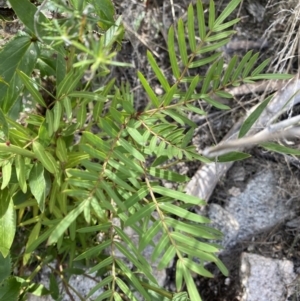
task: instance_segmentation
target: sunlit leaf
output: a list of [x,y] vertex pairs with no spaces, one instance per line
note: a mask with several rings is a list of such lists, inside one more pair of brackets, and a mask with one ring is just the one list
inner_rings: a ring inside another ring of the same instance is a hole
[[34,141],[33,144],[33,151],[37,158],[50,173],[55,174],[53,173],[58,173],[58,170],[57,163],[54,158],[50,153],[46,151],[42,145],[36,141]]
[[30,172],[29,179],[29,185],[31,192],[36,200],[41,211],[42,212],[44,212],[45,205],[46,191],[46,183],[44,173],[44,168],[42,164],[38,163],[35,163]]
[[174,28],[175,27],[171,26],[168,33],[168,49],[171,66],[173,74],[177,80],[180,76],[180,72],[179,69],[178,62],[175,51],[174,36]]
[[196,49],[196,39],[195,30],[194,25],[195,27],[194,18],[194,13],[193,6],[191,3],[188,8],[188,16],[187,20],[188,30],[188,38],[190,47],[192,52],[194,52]]
[[227,6],[223,9],[221,14],[220,15],[216,20],[214,26],[214,30],[221,25],[226,18],[230,15],[239,4],[242,1],[240,0],[232,0],[231,2],[227,4]]
[[289,74],[281,74],[277,73],[275,74],[261,74],[252,76],[248,79],[255,80],[280,80],[287,80],[293,78],[293,75]]
[[202,301],[201,296],[200,298],[199,292],[196,286],[193,278],[188,270],[184,267],[183,270],[183,274],[184,278],[187,288],[189,294],[190,300],[197,301]]
[[134,214],[129,217],[125,223],[126,226],[129,226],[135,223],[141,219],[146,216],[150,216],[153,211],[154,210],[156,205],[154,203],[150,203],[150,204],[145,205]]
[[54,115],[53,124],[53,129],[55,133],[58,129],[59,129],[62,115],[62,104],[58,101],[57,101],[54,106],[53,109],[53,117]]
[[11,178],[12,170],[12,164],[9,160],[5,160],[3,165],[2,168],[2,181],[1,190],[2,190],[8,186]]
[[[143,162],[145,161],[145,157],[131,144],[124,139],[122,138],[120,138],[119,141],[122,146],[134,157],[138,160],[142,161]],[[139,135],[139,139],[141,138]]]
[[240,152],[231,152],[229,153],[224,155],[218,156],[217,161],[220,162],[231,162],[236,161],[243,160],[252,156],[246,153]]
[[147,93],[148,96],[154,106],[155,107],[159,107],[160,103],[160,102],[155,93],[148,83],[146,79],[142,73],[138,71],[138,77],[143,87]]
[[12,244],[14,239],[16,228],[16,216],[13,201],[9,193],[8,189],[5,189],[0,191],[0,200],[1,198],[0,207],[0,252],[4,258],[8,256]]
[[202,41],[204,41],[206,34],[206,29],[204,13],[202,1],[197,1],[196,4],[197,11],[197,15],[199,30],[199,35]]
[[213,278],[213,275],[209,271],[204,268],[204,266],[193,261],[188,258],[183,258],[182,261],[184,266],[189,269],[191,270],[199,275],[210,278]]
[[179,19],[178,22],[178,41],[180,56],[182,60],[184,66],[187,66],[188,64],[188,56],[187,51],[186,44],[185,40],[186,36],[184,29],[184,25],[182,19]]
[[272,99],[273,95],[270,95],[250,114],[244,122],[239,132],[239,136],[237,137],[241,138],[244,137],[254,124],[260,116],[270,101]]
[[270,151],[274,151],[274,152],[286,154],[299,156],[300,155],[300,151],[297,149],[292,148],[275,143],[269,142],[265,142],[267,143],[262,143],[261,146],[262,146],[266,149]]
[[179,206],[174,205],[170,203],[159,203],[159,206],[161,209],[171,213],[179,217],[192,221],[199,223],[210,223],[210,220],[207,218],[203,216],[190,212]]
[[[20,2],[19,0],[11,0],[10,3],[14,11],[18,17],[27,28],[34,34],[35,34],[36,29],[40,35],[46,34],[43,28],[40,24],[44,23],[44,24],[48,23],[49,25],[49,21],[40,11],[37,17],[39,18],[35,20],[35,16],[37,9],[37,7],[29,1],[24,1]],[[24,14],[24,11],[26,11],[26,14]]]
[[62,219],[55,227],[55,231],[51,233],[48,239],[47,245],[50,245],[57,242],[60,237],[62,236],[65,231],[71,224],[83,211],[85,206],[88,206],[88,200],[84,200],[77,206],[67,214],[67,216]]
[[208,26],[210,30],[213,30],[214,25],[215,21],[215,4],[213,0],[210,0],[209,7],[209,17]]
[[17,72],[19,76],[25,85],[27,89],[31,94],[31,95],[35,101],[43,107],[46,107],[46,104],[40,92],[36,89],[32,83],[32,82],[29,76],[27,76],[24,72],[17,70]]
[[27,192],[26,175],[26,169],[25,164],[24,157],[17,155],[15,158],[15,165],[18,181],[21,189],[23,193],[25,193]]
[[166,92],[169,91],[170,87],[165,75],[163,73],[157,64],[151,52],[149,51],[147,51],[147,54],[148,60],[152,68],[155,73],[156,76],[163,88]]
[[174,256],[176,253],[176,248],[172,245],[170,245],[166,251],[164,253],[158,265],[158,269],[160,270],[166,268],[170,262],[174,257]]

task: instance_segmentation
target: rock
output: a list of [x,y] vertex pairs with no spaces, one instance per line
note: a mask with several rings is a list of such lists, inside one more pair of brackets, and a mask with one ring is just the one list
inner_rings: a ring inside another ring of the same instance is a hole
[[280,260],[268,258],[255,254],[242,253],[240,270],[241,282],[243,292],[241,301],[281,301],[288,300],[288,297],[292,295],[293,282],[296,278],[296,274],[293,271],[293,262],[286,260]]
[[244,191],[235,197],[230,197],[228,204],[223,208],[216,204],[211,204],[208,213],[209,218],[212,220],[212,226],[214,226],[221,230],[225,235],[222,244],[225,248],[233,246],[242,240],[263,230],[271,227],[282,221],[283,219],[293,216],[289,207],[280,197],[276,197],[277,193],[277,183],[273,173],[269,170],[264,170],[251,180]]
[[[90,278],[83,275],[72,275],[68,283],[69,285],[69,290],[73,297],[73,300],[78,301],[82,300],[74,293],[73,288],[82,296],[86,297],[90,290],[96,286],[101,280],[98,276],[97,278],[95,273],[93,274],[89,274]],[[40,281],[37,283],[44,285],[48,290],[50,283],[49,275],[54,272],[49,268],[45,266],[39,274],[40,276]],[[36,296],[32,294],[28,294],[26,301],[49,301],[53,300],[50,295],[42,296]],[[67,296],[65,289],[62,289],[62,284],[60,280],[58,280],[60,291],[63,293],[61,301],[68,301],[72,300],[68,294]],[[89,298],[84,299],[87,301],[93,300],[97,297],[103,293],[103,290],[99,290]],[[56,263],[50,263],[54,267]]]

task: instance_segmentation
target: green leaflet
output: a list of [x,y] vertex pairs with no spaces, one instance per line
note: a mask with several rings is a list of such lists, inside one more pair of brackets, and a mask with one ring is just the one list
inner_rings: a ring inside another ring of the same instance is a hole
[[154,106],[155,107],[159,107],[160,103],[160,102],[155,93],[152,89],[148,83],[146,79],[142,73],[138,71],[138,77],[141,82],[151,101]]
[[106,101],[106,97],[102,95],[97,93],[97,94],[93,92],[81,91],[74,91],[70,93],[69,92],[68,97],[73,97],[77,98],[88,99],[96,101],[101,101],[105,102]]
[[198,223],[210,223],[210,221],[209,219],[205,217],[188,211],[184,209],[179,206],[174,205],[170,203],[160,203],[159,205],[160,209],[164,210],[170,213],[174,214],[179,217]]
[[0,252],[5,259],[9,254],[10,250],[10,249],[14,239],[16,228],[16,218],[14,206],[13,201],[9,193],[8,189],[5,189],[0,191],[0,200],[1,198],[0,207]]
[[182,260],[177,260],[176,267],[175,281],[177,290],[180,291],[182,290],[183,278],[183,269],[184,267],[182,263]]
[[214,229],[204,225],[199,225],[199,224],[194,222],[194,221],[190,222],[184,221],[180,221],[169,217],[165,217],[165,221],[167,225],[179,231],[185,232],[195,237],[201,237],[207,239],[221,239],[223,235],[222,233]]
[[202,41],[206,40],[205,39],[206,33],[206,27],[204,13],[202,2],[203,1],[197,1],[196,4],[197,14],[197,18],[199,30],[199,35]]
[[213,30],[215,21],[215,6],[214,1],[211,0],[209,4],[210,4],[209,7],[209,17],[208,26],[210,30]]
[[110,240],[106,240],[106,241],[94,247],[90,248],[86,251],[81,254],[74,259],[75,261],[92,257],[93,256],[98,256],[101,252],[103,250],[107,248],[111,243],[111,241]]
[[251,80],[263,80],[261,79],[268,80],[286,80],[293,78],[293,75],[289,74],[281,74],[275,73],[277,74],[263,74],[255,75],[248,78]]
[[281,153],[299,156],[300,155],[300,151],[297,149],[292,148],[288,147],[275,143],[270,142],[266,142],[261,144],[265,149],[276,152]]
[[191,3],[188,8],[188,16],[187,20],[188,30],[188,38],[190,47],[192,52],[195,52],[196,48],[196,39],[195,30],[194,25],[195,27],[194,15],[194,11],[193,6]]
[[132,239],[128,236],[126,234],[123,230],[117,227],[113,227],[116,231],[116,232],[120,237],[128,249],[125,249],[121,252],[128,252],[133,252],[133,253],[137,260],[136,264],[139,264],[136,266],[141,268],[140,269],[148,278],[148,279],[154,283],[158,283],[157,282],[155,278],[151,273],[151,268],[150,264],[144,257],[137,249],[132,241]]
[[[116,261],[119,267],[128,279],[138,291],[144,298],[144,300],[149,301],[151,301],[151,297],[149,295],[143,287],[138,279],[135,275],[121,260],[117,259],[116,260]],[[119,242],[118,245],[119,246],[120,246]]]
[[[37,10],[36,6],[29,1],[25,0],[21,2],[18,0],[11,0],[10,3],[14,11],[25,26],[34,34],[36,34],[36,30],[37,30],[39,35],[43,36],[45,34],[46,36],[46,33],[43,28],[40,24],[45,23],[49,23],[49,21],[41,12],[37,15],[38,19],[37,21],[34,17]],[[24,11],[26,11],[26,14],[24,14]]]
[[253,55],[249,61],[245,66],[242,74],[242,78],[243,78],[247,77],[249,73],[258,59],[259,55],[259,53],[257,53]]
[[214,253],[218,251],[218,248],[215,247],[210,244],[206,243],[203,243],[191,237],[190,236],[188,240],[187,237],[187,236],[179,232],[173,232],[169,234],[177,243],[182,245],[184,246],[186,245],[200,251],[211,253],[209,252]]
[[35,101],[43,107],[47,107],[46,106],[45,102],[40,92],[36,89],[32,83],[32,82],[31,78],[24,73],[24,72],[17,70],[17,72],[19,76],[23,82],[27,89],[31,94]]
[[124,203],[125,207],[129,209],[130,207],[136,205],[134,204],[138,202],[148,195],[148,187],[144,186],[143,186],[135,193],[128,198],[127,199]]
[[31,231],[27,242],[26,245],[25,253],[23,257],[23,265],[26,265],[30,259],[31,258],[31,254],[30,253],[26,253],[26,248],[27,250],[28,246],[32,244],[39,236],[41,228],[41,222],[37,222],[36,224]]
[[157,77],[157,78],[165,91],[167,92],[170,90],[170,86],[165,76],[157,64],[151,52],[149,51],[147,51],[147,57],[150,64]]
[[108,223],[100,224],[102,225],[91,226],[83,228],[77,230],[77,232],[81,233],[98,232],[102,231],[106,231],[112,226],[110,222],[106,222]]
[[146,233],[144,233],[139,242],[139,251],[143,251],[148,244],[149,246],[149,244],[162,227],[161,221],[158,220],[154,222],[152,226],[148,229]]
[[176,248],[172,245],[171,244],[165,252],[164,252],[162,257],[158,265],[158,269],[160,270],[166,268],[169,264],[170,262],[174,257],[176,253]]
[[20,187],[24,194],[27,192],[26,174],[26,168],[25,164],[24,157],[20,156],[21,155],[16,155],[15,160],[15,167],[18,180]]
[[78,84],[84,73],[85,69],[83,68],[78,68],[76,69],[72,69],[72,72],[69,72],[67,75],[58,86],[57,89],[57,98],[61,98],[63,96],[67,96],[72,93],[74,89]]
[[184,267],[183,270],[183,275],[185,282],[187,286],[187,289],[189,294],[190,300],[197,301],[202,301],[198,290],[192,277],[192,276],[188,270]]
[[218,27],[220,27],[220,26],[223,22],[234,10],[239,4],[242,1],[240,0],[232,0],[222,11],[222,12],[219,17],[215,21],[213,29],[216,31],[218,31]]
[[199,264],[198,264],[194,261],[188,258],[183,258],[182,261],[184,266],[186,266],[186,267],[199,275],[206,277],[213,278],[213,276],[209,271],[205,269],[203,265]]
[[[93,287],[94,288],[90,290],[88,295],[86,296],[88,297],[92,295],[98,290],[102,287],[108,285],[111,281],[112,283],[113,277],[113,275],[111,275],[107,277],[100,281],[97,285]],[[111,292],[110,291],[110,295],[106,296],[105,297],[105,298],[109,296],[111,296]],[[100,299],[98,298],[95,300],[102,300],[104,299]]]
[[21,282],[16,279],[18,278],[14,277],[12,277],[6,280],[7,281],[2,282],[1,286],[0,295],[0,300],[10,301],[14,301],[17,300],[20,294],[21,288]]
[[142,136],[138,130],[132,127],[128,127],[126,128],[129,134],[133,139],[135,141],[139,144],[142,145],[144,145],[144,140]]
[[231,152],[229,153],[224,155],[218,156],[217,161],[220,162],[229,162],[243,160],[252,156],[246,153],[240,152]]
[[58,101],[57,101],[54,106],[53,109],[53,117],[54,115],[53,122],[53,129],[55,133],[58,129],[59,129],[62,115],[62,104]]
[[61,162],[66,163],[68,160],[68,156],[67,147],[65,141],[62,137],[58,137],[56,144],[56,155],[59,159]]
[[[122,138],[120,138],[119,141],[122,146],[134,157],[138,160],[145,162],[145,158],[138,150],[124,139]],[[139,137],[138,135],[138,139],[139,138],[143,141],[145,140],[141,137],[140,136],[138,132]],[[137,133],[135,132],[131,132],[132,135],[134,135]],[[128,127],[128,131],[130,131],[135,129],[129,129]]]
[[[126,285],[124,281],[122,281],[119,277],[118,279],[117,277],[116,282],[123,292],[128,299],[129,297],[129,300],[136,301],[138,301],[133,294],[132,290]],[[121,301],[122,299],[120,298],[119,300]],[[117,300],[116,297],[115,300]]]
[[113,258],[110,256],[103,260],[98,264],[94,266],[94,267],[89,270],[89,273],[93,273],[105,267],[110,265],[113,261]]
[[67,120],[70,121],[72,118],[73,113],[72,110],[72,103],[70,98],[68,97],[66,97],[61,101],[64,107],[65,112]]
[[41,211],[42,212],[44,212],[46,195],[46,183],[44,173],[44,168],[42,164],[40,163],[36,163],[32,168],[30,173],[29,180],[29,185],[31,192],[36,200]]
[[188,204],[203,205],[207,204],[206,203],[205,201],[199,199],[199,198],[192,196],[186,194],[178,191],[174,191],[174,190],[159,186],[153,186],[152,189],[155,192],[160,194],[171,198],[175,200],[177,200],[176,199]]
[[1,283],[11,275],[12,271],[12,266],[11,259],[10,255],[4,257],[1,252],[0,254],[0,283]]
[[10,182],[12,171],[12,163],[8,160],[6,160],[2,166],[2,181],[1,190],[2,190],[7,187]]
[[264,68],[268,66],[271,60],[272,59],[267,59],[264,61],[257,67],[251,72],[251,77],[260,74],[260,73]]
[[148,171],[150,175],[163,179],[170,181],[179,182],[184,182],[188,181],[189,178],[186,176],[181,175],[176,173],[169,170],[162,169],[151,167]]
[[[24,56],[27,50],[30,45],[30,40],[29,36],[23,36],[15,39],[6,44],[2,50],[0,54],[0,72],[2,79],[9,83],[13,76],[16,70],[18,65]],[[3,83],[0,83],[0,95],[2,100],[8,88],[8,86]],[[6,114],[7,110],[2,105],[2,109]],[[10,58],[9,60],[6,58]]]
[[[0,92],[1,106],[3,113],[7,114],[8,112],[11,114],[13,113],[13,117],[16,118],[21,110],[21,106],[20,102],[21,100],[19,91],[23,88],[23,83],[16,73],[17,68],[22,71],[26,74],[31,74],[37,59],[38,53],[38,49],[36,44],[32,43],[29,36],[19,36],[14,39],[5,45],[4,49],[0,53],[0,73],[3,78],[8,85],[0,82]],[[18,112],[13,112],[14,109]]]
[[51,293],[51,296],[54,300],[59,298],[59,293],[60,295],[58,282],[56,278],[53,274],[50,274],[50,278],[49,281],[50,279],[49,289]]
[[2,129],[3,132],[7,140],[9,137],[9,132],[8,123],[6,119],[6,117],[1,109],[0,107],[0,122]]
[[165,249],[170,243],[169,238],[164,232],[163,234],[159,241],[156,245],[151,256],[151,259],[153,262],[156,261],[159,256]]
[[34,153],[39,161],[41,162],[45,169],[47,169],[50,173],[55,174],[53,173],[58,173],[58,170],[57,163],[54,158],[50,153],[46,151],[42,145],[36,141],[34,141],[33,144],[33,149]]
[[242,70],[250,58],[251,58],[253,50],[251,50],[247,52],[242,59],[238,65],[236,69],[232,75],[231,76],[231,81],[234,82],[240,75],[242,71]]
[[270,95],[250,114],[244,122],[240,130],[238,138],[241,138],[245,136],[250,129],[260,116],[270,101],[272,99],[273,95]]
[[152,215],[151,214],[154,210],[156,206],[155,203],[151,203],[146,205],[145,205],[134,214],[132,215],[126,220],[125,225],[128,226],[129,226],[136,223],[138,221],[144,217],[148,216]]
[[83,128],[87,118],[87,111],[86,104],[82,103],[78,108],[77,114],[76,118],[77,116],[77,121],[79,125],[80,128]]
[[179,19],[178,22],[178,29],[177,27],[178,33],[178,38],[179,50],[181,58],[182,61],[184,66],[187,66],[188,64],[188,58],[187,49],[185,41],[185,37],[184,26],[182,19]]
[[89,200],[87,199],[83,201],[80,204],[67,214],[67,216],[62,219],[54,228],[55,232],[54,230],[49,236],[47,244],[50,245],[57,242],[58,240],[63,234],[68,227],[70,227],[71,223],[83,212],[84,208],[84,207],[89,205]]
[[177,80],[180,76],[180,71],[178,65],[178,63],[175,51],[174,36],[174,28],[175,27],[171,26],[168,33],[168,47],[169,57],[173,74]]
[[135,189],[119,177],[118,177],[116,173],[114,173],[111,171],[107,169],[105,171],[105,175],[113,182],[117,185],[115,186],[122,188],[126,191],[136,192],[135,191]]

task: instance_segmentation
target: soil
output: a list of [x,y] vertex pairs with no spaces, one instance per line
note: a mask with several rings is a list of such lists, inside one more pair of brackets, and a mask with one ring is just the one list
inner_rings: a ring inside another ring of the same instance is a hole
[[[298,73],[297,50],[294,46],[298,39],[299,22],[295,19],[299,11],[298,1],[252,0],[244,0],[230,18],[240,17],[241,21],[234,27],[236,33],[232,38],[231,42],[222,49],[224,61],[228,62],[235,54],[240,58],[250,50],[260,53],[257,64],[271,57],[267,72]],[[129,0],[125,1],[114,0],[115,4],[125,23],[125,27],[129,33],[127,37],[128,41],[123,44],[122,50],[118,55],[117,59],[126,62],[134,63],[135,68],[123,70],[115,67],[114,74],[121,81],[129,81],[135,94],[136,105],[139,110],[146,106],[147,99],[136,77],[136,71],[140,70],[149,81],[159,95],[160,88],[147,61],[146,54],[148,49],[156,58],[166,77],[172,82],[168,57],[166,49],[167,28],[180,17],[185,19],[189,2],[185,0],[150,0],[142,2]],[[297,274],[300,272],[300,241],[299,236],[300,224],[290,228],[287,221],[281,221],[278,225],[261,233],[256,234],[234,247],[223,259],[230,272],[229,278],[223,276],[213,266],[209,267],[216,277],[212,279],[197,278],[196,281],[203,300],[216,301],[231,301],[240,300],[241,294],[238,271],[239,263],[237,259],[243,251],[253,252],[268,257],[279,259],[288,259],[293,261]],[[279,192],[284,200],[291,202],[293,210],[299,215],[299,185],[300,173],[298,159],[293,161],[282,155],[266,152],[257,147],[249,151],[252,156],[247,160],[236,162],[223,179],[221,179],[212,196],[210,201],[223,206],[233,194],[245,189],[248,181],[254,177],[256,173],[263,169],[270,169],[276,175],[280,187]],[[190,116],[198,125],[193,140],[198,150],[202,150],[206,147],[220,142],[226,134],[247,110],[260,101],[267,95],[264,91],[259,92],[253,91],[249,88],[250,92],[237,96],[230,104],[231,110],[224,112],[209,106],[205,103],[199,103],[208,113],[207,118],[196,116]],[[198,162],[178,166],[178,171],[192,177],[200,166]],[[168,271],[167,288],[174,291],[175,267],[171,267]],[[215,1],[217,12],[221,12],[229,1]],[[205,74],[206,69],[199,68],[198,73]],[[208,1],[203,0],[204,8],[208,8]],[[298,300],[297,292],[291,300]],[[296,108],[292,114],[299,114]]]

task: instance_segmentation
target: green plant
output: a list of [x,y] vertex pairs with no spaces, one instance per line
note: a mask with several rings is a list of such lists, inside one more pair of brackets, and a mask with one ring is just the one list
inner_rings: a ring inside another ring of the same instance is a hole
[[[25,24],[25,29],[3,47],[0,53],[0,116],[1,124],[0,165],[2,169],[0,215],[0,260],[4,268],[0,270],[1,300],[25,300],[27,291],[38,295],[49,294],[57,301],[60,297],[57,280],[61,279],[68,294],[68,278],[74,273],[86,273],[85,267],[102,279],[88,294],[95,300],[152,300],[154,293],[164,300],[202,300],[193,279],[193,273],[210,278],[212,274],[205,269],[205,263],[214,262],[226,276],[228,271],[215,254],[222,247],[206,240],[218,240],[223,234],[207,225],[209,220],[192,212],[193,206],[206,204],[200,199],[184,194],[183,185],[188,179],[172,170],[172,166],[183,160],[210,161],[196,152],[191,142],[196,125],[186,117],[187,113],[206,114],[195,105],[195,99],[201,99],[222,110],[230,108],[214,100],[214,96],[231,98],[230,94],[224,91],[226,87],[263,78],[289,78],[289,75],[267,75],[261,74],[268,60],[252,70],[258,55],[248,52],[240,62],[234,56],[226,68],[218,49],[227,43],[234,31],[229,30],[239,19],[224,22],[241,1],[232,0],[219,17],[215,17],[214,1],[210,2],[208,20],[200,1],[188,8],[187,23],[180,19],[176,28],[171,27],[168,34],[168,49],[174,82],[168,82],[151,53],[147,53],[149,63],[164,91],[162,96],[157,96],[141,72],[138,77],[150,101],[145,111],[137,112],[128,85],[117,86],[114,79],[102,85],[112,65],[124,65],[114,60],[123,36],[122,19],[114,20],[114,9],[110,0],[100,1],[92,0],[44,1],[39,10],[27,0],[9,0],[18,18]],[[176,255],[176,292],[169,292],[158,286],[149,264],[141,253],[148,246],[153,246],[152,259],[160,269],[167,267]],[[60,269],[54,267],[49,290],[32,282],[40,267],[57,259]],[[50,20],[41,13],[43,5],[53,5],[60,17]],[[189,76],[188,71],[205,65],[210,66],[205,76]],[[161,179],[180,184],[177,191],[163,187]],[[125,230],[130,227],[139,237],[138,244],[133,243]],[[10,255],[14,266],[21,270],[18,276],[10,276],[11,263]],[[131,264],[126,264],[116,255],[121,252]],[[99,296],[93,295],[98,288],[103,290]],[[26,117],[16,122],[21,112]],[[25,276],[24,270],[30,271],[29,276]],[[96,82],[100,83],[97,89],[93,88]],[[60,263],[67,263],[67,269]]]

